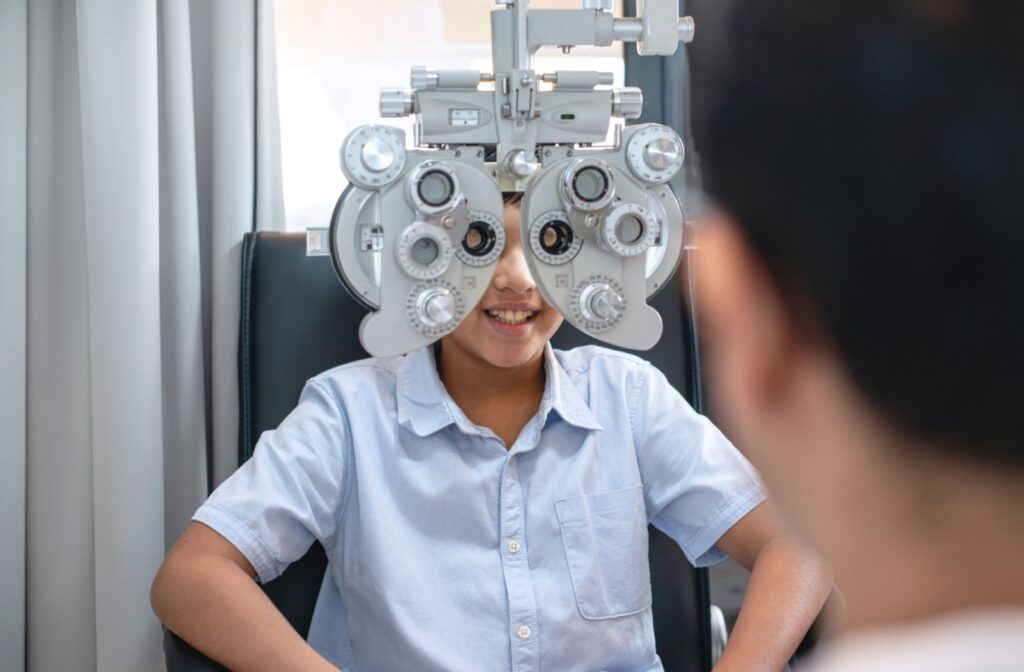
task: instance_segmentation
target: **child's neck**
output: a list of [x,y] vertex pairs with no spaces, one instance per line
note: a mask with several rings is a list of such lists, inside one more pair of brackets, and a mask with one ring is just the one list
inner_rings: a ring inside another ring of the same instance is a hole
[[546,380],[543,351],[531,361],[519,366],[507,368],[497,367],[454,346],[442,347],[438,346],[435,350],[440,378],[452,399],[474,424],[491,429],[510,448],[524,427],[539,409],[544,392]]

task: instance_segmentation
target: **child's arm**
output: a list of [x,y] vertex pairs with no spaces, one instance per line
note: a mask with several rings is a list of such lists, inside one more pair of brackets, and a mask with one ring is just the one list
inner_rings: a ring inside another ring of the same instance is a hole
[[777,672],[784,668],[822,607],[832,587],[833,573],[819,557],[786,534],[771,501],[766,501],[748,513],[721,537],[716,545],[752,573],[739,616],[724,652],[714,672],[740,671],[745,672]]
[[649,522],[672,536],[695,566],[707,566],[729,555],[753,573],[740,615],[716,672],[777,672],[783,669],[820,610],[831,587],[831,570],[786,532],[753,467],[706,418],[695,413],[658,370],[648,366],[636,381],[632,411],[637,457],[645,493],[645,503]]
[[154,611],[167,627],[205,654],[233,670],[316,671],[337,670],[313,650],[289,624],[253,579],[256,571],[245,557],[226,539],[205,525],[193,522],[168,554],[152,585],[151,600]]

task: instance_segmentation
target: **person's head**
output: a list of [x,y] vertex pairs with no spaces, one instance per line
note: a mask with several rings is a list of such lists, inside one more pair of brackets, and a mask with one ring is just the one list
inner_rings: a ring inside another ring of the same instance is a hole
[[[778,497],[812,538],[839,561],[858,543],[859,526],[918,522],[923,533],[971,508],[931,505],[966,488],[1020,498],[1024,488],[1024,213],[1024,19],[1024,3],[995,0],[782,0],[737,6],[712,119],[709,142],[702,147],[711,191],[726,213],[704,230],[701,286],[719,409]],[[1024,517],[1024,505],[1001,514]]]
[[546,344],[564,320],[558,311],[548,305],[535,284],[526,261],[521,241],[519,220],[521,193],[505,194],[504,217],[505,246],[490,284],[482,299],[453,332],[442,340],[445,347],[450,347],[492,366],[500,368],[512,368],[535,362],[541,357]]

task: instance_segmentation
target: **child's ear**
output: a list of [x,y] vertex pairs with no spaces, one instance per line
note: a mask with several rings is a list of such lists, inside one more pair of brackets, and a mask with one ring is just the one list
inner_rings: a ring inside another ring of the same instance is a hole
[[696,260],[698,300],[703,337],[702,344],[709,354],[708,363],[714,377],[712,387],[718,394],[723,411],[738,421],[772,410],[773,406],[784,400],[798,353],[798,332],[777,285],[736,224],[724,213],[716,213],[705,218],[698,230],[699,249]]

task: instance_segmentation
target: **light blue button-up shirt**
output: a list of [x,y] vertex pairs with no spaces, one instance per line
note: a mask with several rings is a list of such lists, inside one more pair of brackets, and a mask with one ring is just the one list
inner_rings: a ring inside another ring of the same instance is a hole
[[546,386],[540,408],[509,450],[491,430],[474,425],[444,391],[429,347],[398,358],[365,360],[330,370],[308,381],[295,410],[277,428],[262,435],[251,459],[219,487],[193,517],[228,538],[249,560],[264,582],[276,577],[317,539],[326,547],[329,563],[309,633],[309,643],[337,666],[353,671],[510,670],[662,670],[654,643],[646,526],[650,522],[674,538],[692,562],[704,566],[724,557],[714,545],[724,532],[766,497],[753,468],[708,420],[694,412],[657,369],[635,357],[592,346],[561,353],[548,347],[545,354]]

